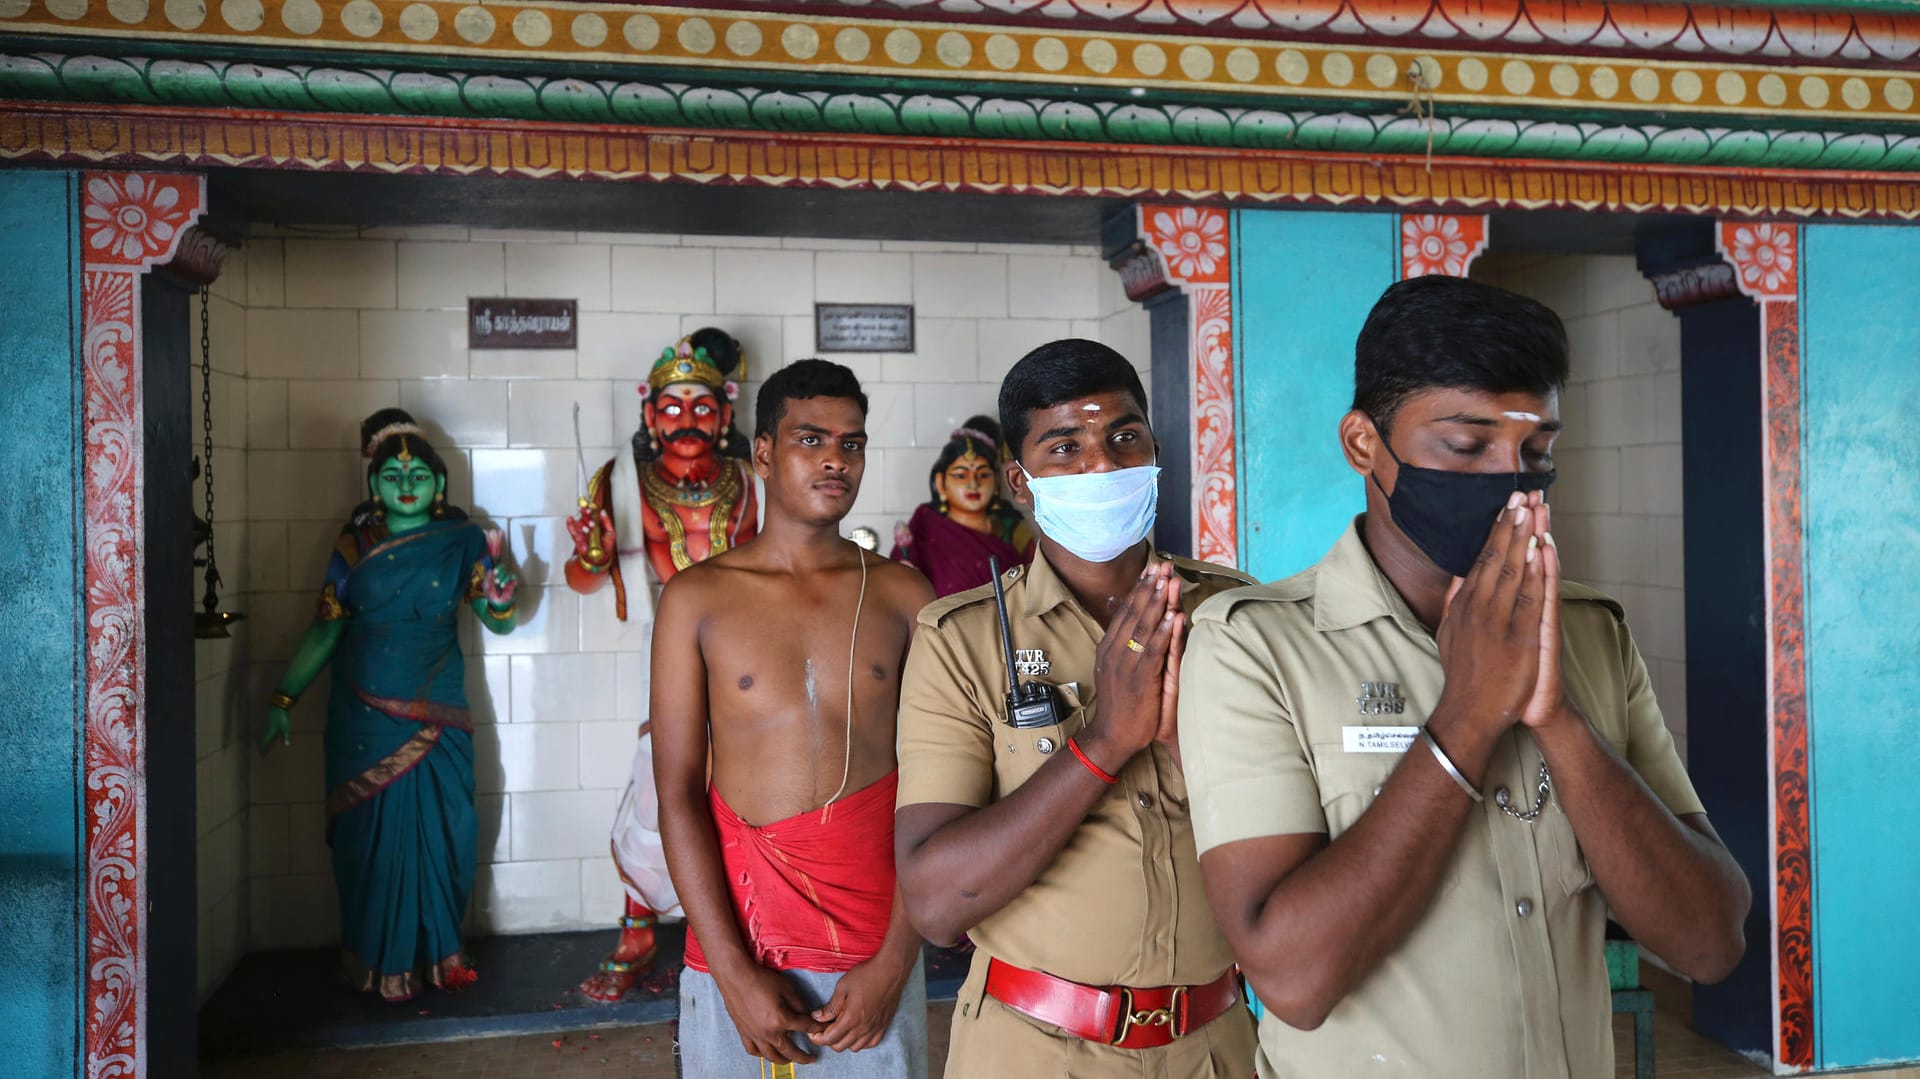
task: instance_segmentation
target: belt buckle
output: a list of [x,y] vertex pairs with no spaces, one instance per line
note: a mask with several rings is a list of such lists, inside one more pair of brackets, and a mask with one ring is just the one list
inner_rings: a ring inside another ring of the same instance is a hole
[[1133,1027],[1169,1027],[1171,1040],[1178,1040],[1186,1034],[1182,1005],[1187,992],[1187,986],[1175,986],[1166,1007],[1150,1009],[1135,1009],[1131,987],[1121,987],[1121,1018],[1118,1031],[1110,1043],[1117,1046],[1127,1038]]

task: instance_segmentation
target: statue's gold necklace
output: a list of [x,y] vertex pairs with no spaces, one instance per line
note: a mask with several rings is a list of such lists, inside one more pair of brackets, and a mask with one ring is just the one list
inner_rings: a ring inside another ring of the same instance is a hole
[[694,562],[687,549],[685,525],[673,508],[711,508],[709,520],[709,556],[728,549],[728,526],[733,508],[741,492],[739,471],[731,460],[721,459],[719,474],[711,484],[683,486],[667,482],[653,466],[643,469],[642,495],[645,501],[655,512],[668,536],[670,559],[676,571],[688,569]]

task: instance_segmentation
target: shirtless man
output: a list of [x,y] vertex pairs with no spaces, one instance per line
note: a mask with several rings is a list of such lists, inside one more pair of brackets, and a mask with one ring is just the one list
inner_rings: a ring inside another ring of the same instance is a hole
[[659,600],[652,661],[654,762],[668,867],[689,919],[687,967],[680,984],[680,1050],[686,1074],[721,1079],[761,1075],[764,1064],[814,1064],[808,1075],[918,1077],[926,1075],[925,999],[918,938],[897,895],[892,850],[896,775],[895,724],[901,669],[918,610],[935,596],[917,571],[865,552],[837,532],[857,495],[864,468],[866,399],[852,373],[838,364],[804,359],[769,378],[758,399],[752,467],[765,485],[765,521],[757,538],[674,576]]

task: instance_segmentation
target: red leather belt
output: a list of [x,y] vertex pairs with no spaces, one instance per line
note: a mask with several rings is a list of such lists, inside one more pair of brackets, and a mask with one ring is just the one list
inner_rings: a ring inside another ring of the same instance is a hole
[[1147,988],[1088,986],[990,959],[984,991],[1007,1006],[1035,1020],[1056,1026],[1081,1038],[1126,1049],[1145,1049],[1165,1046],[1228,1012],[1238,999],[1238,985],[1231,967],[1214,981],[1202,986],[1167,986]]

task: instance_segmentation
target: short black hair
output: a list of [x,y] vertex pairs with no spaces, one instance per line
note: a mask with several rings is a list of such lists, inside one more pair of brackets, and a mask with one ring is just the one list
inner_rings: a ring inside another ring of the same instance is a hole
[[1131,394],[1140,406],[1142,418],[1147,419],[1147,397],[1137,371],[1124,356],[1102,343],[1070,337],[1038,346],[1020,359],[1002,380],[998,401],[1001,428],[1009,451],[1017,460],[1030,430],[1032,412],[1098,393],[1123,391]]
[[1404,401],[1419,391],[1434,388],[1459,388],[1492,393],[1529,392],[1546,395],[1564,388],[1569,374],[1568,343],[1562,320],[1543,303],[1485,283],[1458,277],[1430,275],[1400,281],[1389,287],[1370,312],[1356,342],[1354,409],[1369,415],[1384,436]]
[[756,402],[755,438],[773,435],[791,400],[825,397],[850,399],[856,402],[863,416],[868,412],[868,399],[854,373],[844,365],[819,359],[802,359],[776,371],[760,388]]

